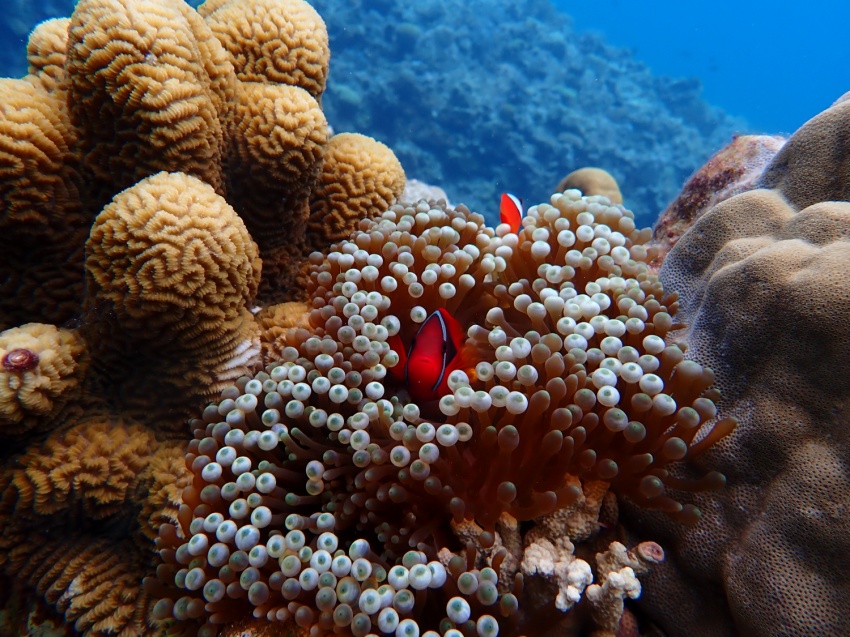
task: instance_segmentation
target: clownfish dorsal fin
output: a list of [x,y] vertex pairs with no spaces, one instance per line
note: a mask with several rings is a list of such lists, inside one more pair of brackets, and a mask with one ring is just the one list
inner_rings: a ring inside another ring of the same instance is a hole
[[512,233],[518,233],[521,226],[522,219],[525,213],[522,200],[513,194],[505,192],[501,194],[500,207],[500,222],[509,225]]

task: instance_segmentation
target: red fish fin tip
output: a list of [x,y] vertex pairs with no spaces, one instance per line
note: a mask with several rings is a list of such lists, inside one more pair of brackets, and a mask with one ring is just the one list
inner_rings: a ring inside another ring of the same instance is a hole
[[520,229],[522,217],[524,216],[524,210],[522,200],[510,193],[504,193],[501,195],[500,208],[500,217],[501,223],[505,223],[509,225],[512,232],[516,233]]

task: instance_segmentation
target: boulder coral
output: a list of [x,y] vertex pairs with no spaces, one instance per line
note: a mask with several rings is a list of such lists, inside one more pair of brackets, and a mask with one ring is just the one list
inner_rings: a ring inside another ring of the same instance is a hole
[[[383,213],[404,189],[404,172],[389,148],[356,133],[329,138],[320,103],[329,57],[323,21],[308,4],[299,0],[209,2],[197,12],[178,0],[81,0],[70,18],[45,21],[32,32],[27,50],[31,74],[20,80],[0,80],[0,400],[0,525],[0,587],[4,605],[36,595],[38,608],[54,613],[56,622],[84,636],[149,634],[147,617],[152,601],[140,585],[155,569],[155,539],[163,522],[176,523],[181,494],[192,480],[184,461],[188,418],[225,387],[263,367],[261,336],[270,328],[256,319],[260,304],[306,294],[295,284],[310,252],[326,248],[339,230],[320,220],[345,219],[348,224]],[[231,26],[241,33],[262,12],[265,44],[257,49],[259,33],[242,42],[229,36]],[[326,195],[330,200],[307,232],[307,220]],[[284,256],[280,236],[293,243]]]
[[[347,184],[342,189],[358,202],[350,212],[343,196],[325,204],[341,217],[382,212],[404,191],[404,172],[392,152],[372,139],[355,135],[356,145],[341,142],[332,162],[324,163],[329,131],[320,104],[328,69],[327,34],[321,17],[305,2],[231,0],[195,10],[179,0],[146,0],[128,5],[117,0],[81,0],[69,20],[52,20],[35,27],[28,44],[29,75],[22,79],[0,81],[0,189],[4,201],[0,214],[0,293],[0,328],[32,321],[65,322],[79,313],[83,295],[83,248],[93,219],[115,194],[158,172],[182,172],[203,180],[237,210],[258,245],[267,275],[260,283],[260,297],[266,301],[282,300],[288,294],[306,255],[331,241],[314,222],[307,237],[307,219],[336,175]],[[294,248],[284,249],[281,228]],[[30,299],[25,305],[16,301],[22,294]],[[259,32],[244,34],[255,25]]]
[[[636,229],[632,213],[604,197],[586,197],[570,189],[529,210],[519,234],[486,226],[481,215],[435,202],[393,206],[378,219],[360,221],[359,228],[326,255],[312,254],[303,319],[274,334],[262,372],[239,379],[197,418],[185,461],[193,482],[183,492],[176,523],[163,523],[158,542],[162,563],[145,585],[146,594],[160,597],[151,614],[168,631],[213,636],[223,626],[246,617],[296,626],[313,634],[461,635],[460,629],[482,637],[555,631],[568,636],[596,626],[596,636],[616,634],[626,600],[641,594],[637,575],[663,560],[663,551],[651,541],[629,548],[616,541],[616,496],[662,512],[677,524],[698,523],[700,510],[680,502],[682,492],[721,489],[725,478],[715,471],[683,481],[669,469],[684,458],[696,458],[735,428],[734,420],[717,417],[712,371],[684,359],[683,350],[665,340],[676,321],[677,302],[647,270],[649,230]],[[462,333],[446,389],[427,399],[412,397],[413,368],[401,361],[437,311],[460,324]]]
[[711,500],[695,493],[692,501],[703,509],[703,522],[697,527],[675,526],[645,511],[628,511],[630,527],[664,545],[669,559],[646,575],[641,607],[670,637],[720,635],[805,636],[846,634],[850,596],[850,529],[847,516],[850,505],[848,426],[850,338],[847,317],[850,312],[850,179],[848,175],[850,101],[838,102],[796,131],[754,181],[755,188],[729,198],[705,211],[681,237],[664,260],[659,279],[680,292],[680,314],[686,327],[679,337],[688,346],[687,357],[713,369],[722,394],[717,408],[740,421],[737,430],[694,463],[699,471],[720,470],[728,476],[727,490]]

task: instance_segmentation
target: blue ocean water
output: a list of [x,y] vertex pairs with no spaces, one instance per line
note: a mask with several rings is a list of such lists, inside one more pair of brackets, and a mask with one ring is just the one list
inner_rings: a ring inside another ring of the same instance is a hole
[[557,7],[572,16],[577,32],[592,30],[602,33],[609,44],[627,47],[656,74],[699,78],[707,101],[747,120],[753,131],[776,134],[791,133],[850,89],[850,41],[846,31],[850,18],[850,3],[827,0],[796,2],[789,0],[756,1],[716,0],[710,3],[657,0],[638,2],[631,0],[553,0]]

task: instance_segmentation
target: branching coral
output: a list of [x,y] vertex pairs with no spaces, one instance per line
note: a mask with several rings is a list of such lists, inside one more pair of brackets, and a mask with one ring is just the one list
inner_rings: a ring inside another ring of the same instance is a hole
[[[631,213],[603,198],[584,198],[569,190],[530,210],[519,236],[484,226],[482,216],[437,205],[394,206],[378,220],[361,222],[360,229],[326,256],[311,256],[309,327],[289,330],[280,361],[269,361],[264,371],[225,390],[198,421],[186,461],[194,476],[175,525],[163,525],[159,538],[164,564],[146,587],[164,597],[153,610],[156,620],[186,622],[208,634],[245,612],[270,621],[292,621],[306,630],[413,634],[426,629],[448,634],[465,626],[483,636],[520,631],[534,622],[533,614],[520,615],[520,602],[565,611],[577,603],[594,576],[588,562],[573,556],[574,544],[597,534],[600,506],[608,489],[642,505],[657,508],[682,521],[696,521],[699,511],[679,503],[674,491],[720,487],[724,479],[714,472],[692,482],[674,478],[666,467],[684,458],[697,456],[733,429],[733,420],[702,426],[715,418],[711,372],[683,358],[681,348],[664,343],[677,305],[646,268],[648,230],[636,231]],[[427,317],[442,307],[467,330],[459,368],[450,375],[447,393],[432,403],[411,403],[405,375],[393,369]],[[562,585],[562,595],[534,599],[523,591],[538,575]],[[601,591],[593,602],[622,614],[622,595]]]

